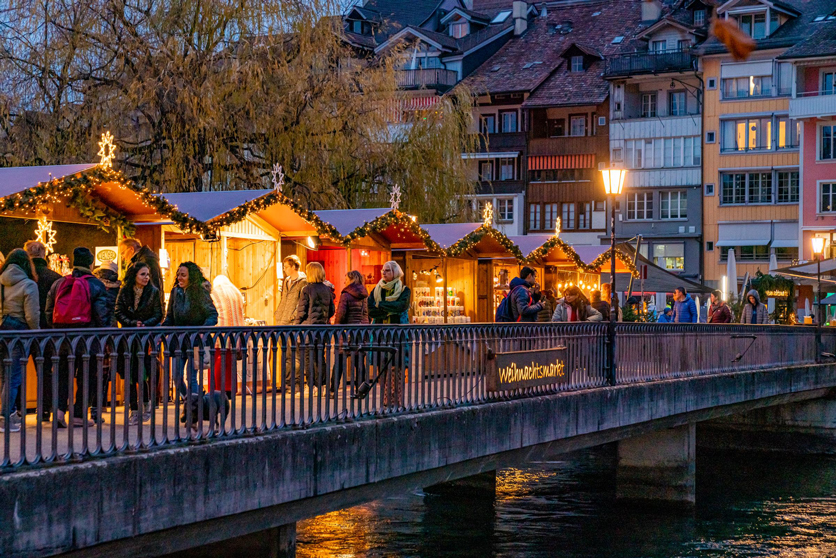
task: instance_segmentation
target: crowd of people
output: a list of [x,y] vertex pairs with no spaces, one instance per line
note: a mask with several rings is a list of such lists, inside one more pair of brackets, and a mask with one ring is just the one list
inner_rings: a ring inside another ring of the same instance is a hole
[[[568,286],[562,293],[562,298],[557,298],[551,289],[541,290],[535,269],[523,266],[519,276],[512,280],[505,300],[499,305],[496,315],[496,322],[572,322],[587,321],[592,322],[611,321],[610,285],[606,284],[591,293],[591,301],[578,286]],[[675,287],[672,306],[663,308],[658,315],[657,323],[699,323],[699,318],[696,303],[684,287]],[[739,323],[748,324],[768,324],[769,314],[766,305],[761,302],[758,292],[753,289],[748,292]],[[722,293],[717,290],[711,292],[706,323],[734,323],[734,317],[729,306],[722,298]],[[623,321],[623,310],[616,305],[616,321]]]

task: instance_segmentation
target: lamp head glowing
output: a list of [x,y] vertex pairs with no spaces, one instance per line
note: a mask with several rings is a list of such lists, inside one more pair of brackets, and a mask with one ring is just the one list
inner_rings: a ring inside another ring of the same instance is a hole
[[601,170],[603,177],[605,192],[608,195],[621,195],[622,190],[627,171],[623,169],[611,168]]
[[825,243],[825,238],[821,237],[813,237],[811,240],[812,244],[812,248],[814,255],[819,256],[823,254]]

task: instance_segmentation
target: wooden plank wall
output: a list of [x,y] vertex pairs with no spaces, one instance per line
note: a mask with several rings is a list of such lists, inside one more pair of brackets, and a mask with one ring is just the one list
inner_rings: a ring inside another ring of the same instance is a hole
[[274,294],[277,281],[275,270],[275,242],[232,238],[227,238],[228,260],[228,279],[244,293],[245,301],[245,316],[272,324],[276,303]]

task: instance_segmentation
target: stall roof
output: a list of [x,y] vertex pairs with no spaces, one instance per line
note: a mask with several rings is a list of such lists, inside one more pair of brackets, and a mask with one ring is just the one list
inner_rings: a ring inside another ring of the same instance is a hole
[[389,208],[374,208],[364,209],[359,209],[318,210],[314,212],[324,221],[331,224],[342,236],[347,236],[356,230],[366,225],[387,214],[391,211]]
[[419,226],[414,217],[395,209],[378,208],[364,209],[324,210],[315,212],[318,217],[337,230],[342,237],[343,242],[349,243],[357,239],[373,234],[381,238],[388,243],[391,249],[407,249],[424,248],[434,251],[441,251],[440,247],[434,242],[423,228]]
[[424,225],[423,228],[440,247],[446,250],[461,239],[474,232],[482,226],[482,223],[452,223],[448,224],[432,224]]
[[93,163],[79,164],[21,167],[10,167],[0,168],[0,197],[4,197],[21,192],[36,186],[40,183],[46,183],[51,181],[80,173],[98,166]]
[[248,202],[270,194],[274,190],[265,190],[246,190],[199,192],[175,193],[158,194],[179,210],[200,221],[207,222],[227,213]]
[[[449,256],[454,257],[466,251],[470,251],[479,257],[488,258],[498,258],[513,257],[520,261],[524,260],[525,256],[516,244],[503,233],[490,225],[480,224],[474,228],[474,223],[459,224],[454,228],[450,225],[449,233],[442,233],[447,241],[449,241],[448,235],[452,236],[452,232],[459,233],[466,233],[444,250]],[[439,227],[444,225],[434,225]]]
[[[713,289],[704,285],[685,279],[656,265],[650,260],[639,254],[636,265],[640,275],[644,275],[644,269],[646,269],[646,275],[644,279],[633,279],[633,293],[646,292],[663,292],[668,293],[673,292],[676,287],[684,287],[690,293],[710,293]],[[625,291],[629,282],[629,275],[616,270],[617,288],[620,292]],[[632,258],[635,254],[635,246],[623,243],[617,247]],[[602,273],[601,280],[605,284],[609,279],[609,273]],[[606,251],[609,247],[601,246]]]
[[553,235],[545,234],[533,234],[531,235],[527,235],[509,236],[508,238],[519,247],[522,253],[527,257],[546,243],[553,238]]

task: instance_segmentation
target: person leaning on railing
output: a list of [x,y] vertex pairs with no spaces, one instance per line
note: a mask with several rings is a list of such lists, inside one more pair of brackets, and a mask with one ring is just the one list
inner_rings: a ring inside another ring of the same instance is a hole
[[[218,314],[210,294],[210,285],[203,275],[199,267],[193,262],[183,262],[177,269],[175,284],[170,293],[165,320],[162,326],[213,326],[217,324]],[[193,347],[184,339],[180,348],[183,361],[181,365],[175,369],[175,381],[179,392],[184,399],[189,391],[193,394],[199,394],[199,388],[197,374],[197,368],[193,362]],[[193,341],[198,347],[199,351],[197,357],[199,363],[203,362],[202,345],[197,334]],[[184,381],[184,368],[188,370],[188,389]]]
[[[0,269],[0,308],[2,308],[2,323],[0,323],[0,330],[17,330],[38,329],[40,313],[38,290],[34,266],[27,252],[21,249],[15,249],[8,256]],[[21,349],[15,347],[12,353],[12,363],[10,376],[3,379],[0,395],[0,408],[2,412],[0,419],[0,433],[7,428],[13,432],[20,431],[21,422],[14,412],[18,393],[22,380],[24,357]],[[6,366],[0,367],[5,377]],[[10,338],[8,342],[13,343],[14,339]]]
[[[123,328],[153,327],[159,325],[163,316],[162,305],[158,290],[151,282],[151,273],[148,264],[139,262],[128,267],[123,284],[118,294],[115,309],[115,317]],[[131,380],[129,397],[131,412],[129,419],[129,425],[138,424],[141,415],[143,423],[149,420],[151,415],[150,394],[150,381],[151,359],[148,353],[148,343],[134,341],[131,347],[130,374]],[[138,388],[141,381],[143,385],[143,408],[140,413],[138,395]],[[142,354],[144,373],[140,379],[139,355]],[[124,367],[124,356],[119,354],[117,369]],[[124,370],[119,370],[120,374],[124,377]]]
[[740,323],[745,324],[768,324],[768,308],[760,300],[759,293],[754,288],[747,293],[747,301],[742,310]]
[[[408,310],[411,300],[411,291],[403,282],[403,270],[396,261],[388,261],[383,266],[381,271],[382,277],[373,290],[369,300],[369,316],[374,324],[409,324]],[[384,405],[401,405],[403,397],[402,372],[397,354],[393,360],[394,364],[388,372],[389,376],[384,386]],[[403,366],[408,366],[408,345],[404,345]]]

